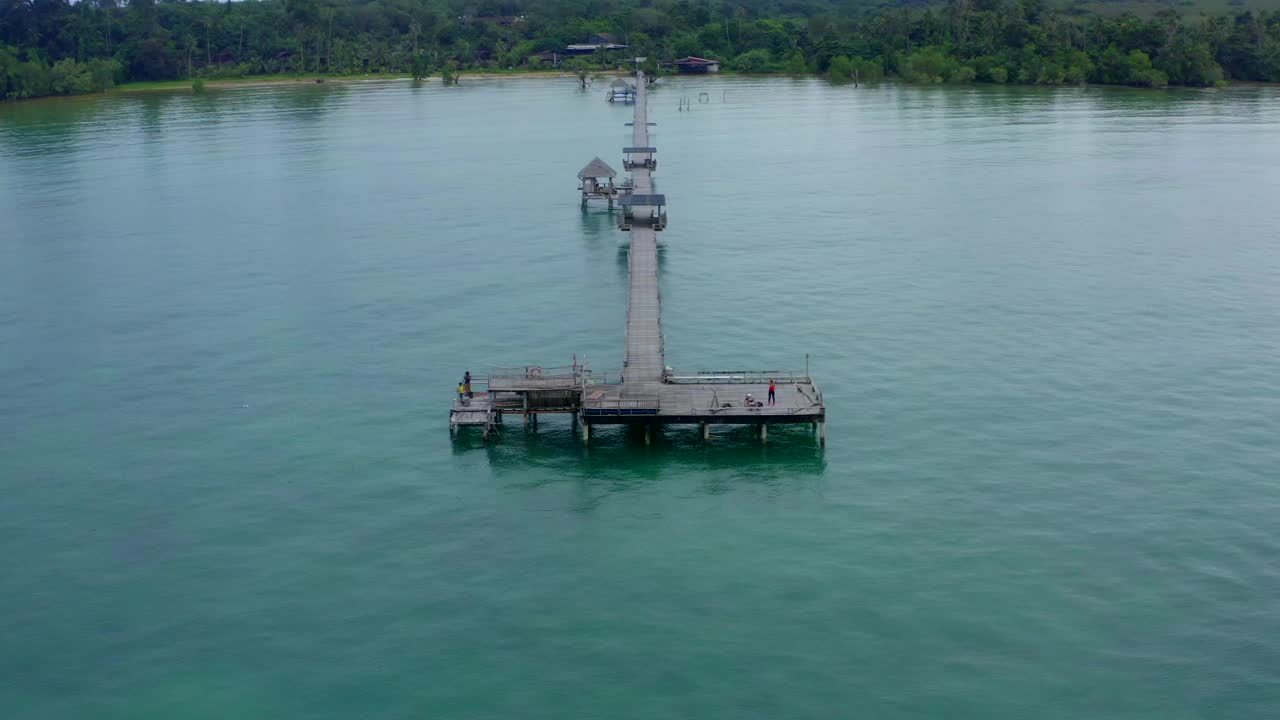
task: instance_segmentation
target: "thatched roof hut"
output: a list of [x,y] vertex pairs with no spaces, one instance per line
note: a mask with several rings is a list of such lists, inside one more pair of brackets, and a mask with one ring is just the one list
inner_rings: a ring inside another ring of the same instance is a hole
[[576,176],[580,179],[593,178],[614,178],[617,174],[615,170],[597,156],[592,161],[585,166]]

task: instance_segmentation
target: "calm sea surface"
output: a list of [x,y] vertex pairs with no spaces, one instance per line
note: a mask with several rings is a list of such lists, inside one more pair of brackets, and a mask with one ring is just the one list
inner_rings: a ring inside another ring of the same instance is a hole
[[820,452],[807,429],[775,429],[766,448],[745,429],[721,429],[705,447],[694,428],[668,428],[652,448],[614,428],[582,448],[566,420],[546,419],[534,435],[511,421],[500,443],[448,439],[447,407],[460,374],[505,363],[620,365],[626,292],[625,238],[604,211],[580,211],[574,173],[596,154],[618,167],[631,112],[563,80],[471,80],[454,89],[389,82],[107,96],[0,106],[0,703],[5,718],[602,718],[1062,718],[1272,718],[1280,716],[1280,88],[1163,92],[1111,89],[832,87],[814,80],[688,79],[654,89],[651,112],[671,218],[661,265],[667,359],[678,370],[802,367],[806,351],[829,404],[829,448]]

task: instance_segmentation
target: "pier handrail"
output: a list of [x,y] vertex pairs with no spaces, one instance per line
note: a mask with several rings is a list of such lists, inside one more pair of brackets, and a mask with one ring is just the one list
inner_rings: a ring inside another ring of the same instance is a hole
[[488,378],[553,379],[570,379],[578,377],[587,371],[583,366],[568,366],[552,367],[533,365],[527,365],[518,367],[506,368],[493,367],[490,371]]
[[727,407],[709,407],[709,413],[713,415],[719,414],[777,416],[790,415],[809,414],[817,405],[805,407],[793,407],[789,408],[775,406],[751,407],[734,404]]
[[621,376],[616,374],[611,377],[608,373],[589,373],[584,379],[584,386],[588,387],[600,385],[617,385],[622,384]]
[[674,375],[668,378],[668,382],[674,384],[766,384],[771,381],[777,384],[808,384],[812,382],[809,376],[791,371],[737,371],[711,374],[700,373],[693,375]]
[[636,398],[602,398],[594,399],[588,398],[584,400],[583,406],[588,409],[655,409],[660,407],[660,400],[658,394]]

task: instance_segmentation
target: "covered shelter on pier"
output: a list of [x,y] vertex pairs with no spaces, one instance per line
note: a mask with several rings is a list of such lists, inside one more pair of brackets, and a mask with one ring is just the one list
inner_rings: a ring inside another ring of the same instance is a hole
[[625,231],[631,229],[633,225],[641,225],[650,227],[656,231],[665,230],[667,218],[665,207],[665,195],[659,194],[625,194],[621,198],[622,213],[619,217],[619,228]]
[[628,170],[645,169],[652,171],[656,169],[656,159],[654,156],[657,151],[657,147],[647,146],[632,146],[623,148],[624,156],[624,169]]

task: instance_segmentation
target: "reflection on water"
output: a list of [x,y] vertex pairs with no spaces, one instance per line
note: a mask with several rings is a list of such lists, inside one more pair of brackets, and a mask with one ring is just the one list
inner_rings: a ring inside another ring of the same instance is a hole
[[652,445],[645,445],[643,431],[637,426],[594,426],[590,445],[584,447],[574,424],[567,417],[543,418],[536,429],[526,428],[518,417],[510,416],[497,439],[485,443],[479,432],[462,431],[452,445],[455,456],[482,453],[499,478],[509,480],[514,487],[533,489],[564,483],[580,483],[589,496],[600,500],[598,493],[630,492],[647,483],[676,479],[698,478],[697,492],[714,494],[732,491],[735,485],[763,485],[779,490],[812,490],[814,479],[826,470],[826,457],[809,425],[770,425],[769,443],[761,443],[757,428],[748,426],[713,426],[711,440],[703,442],[698,425],[664,426],[654,435]]
[[581,216],[581,226],[584,239],[594,241],[600,239],[613,239],[617,230],[617,221],[615,211],[610,210],[604,205],[593,203],[582,209]]

